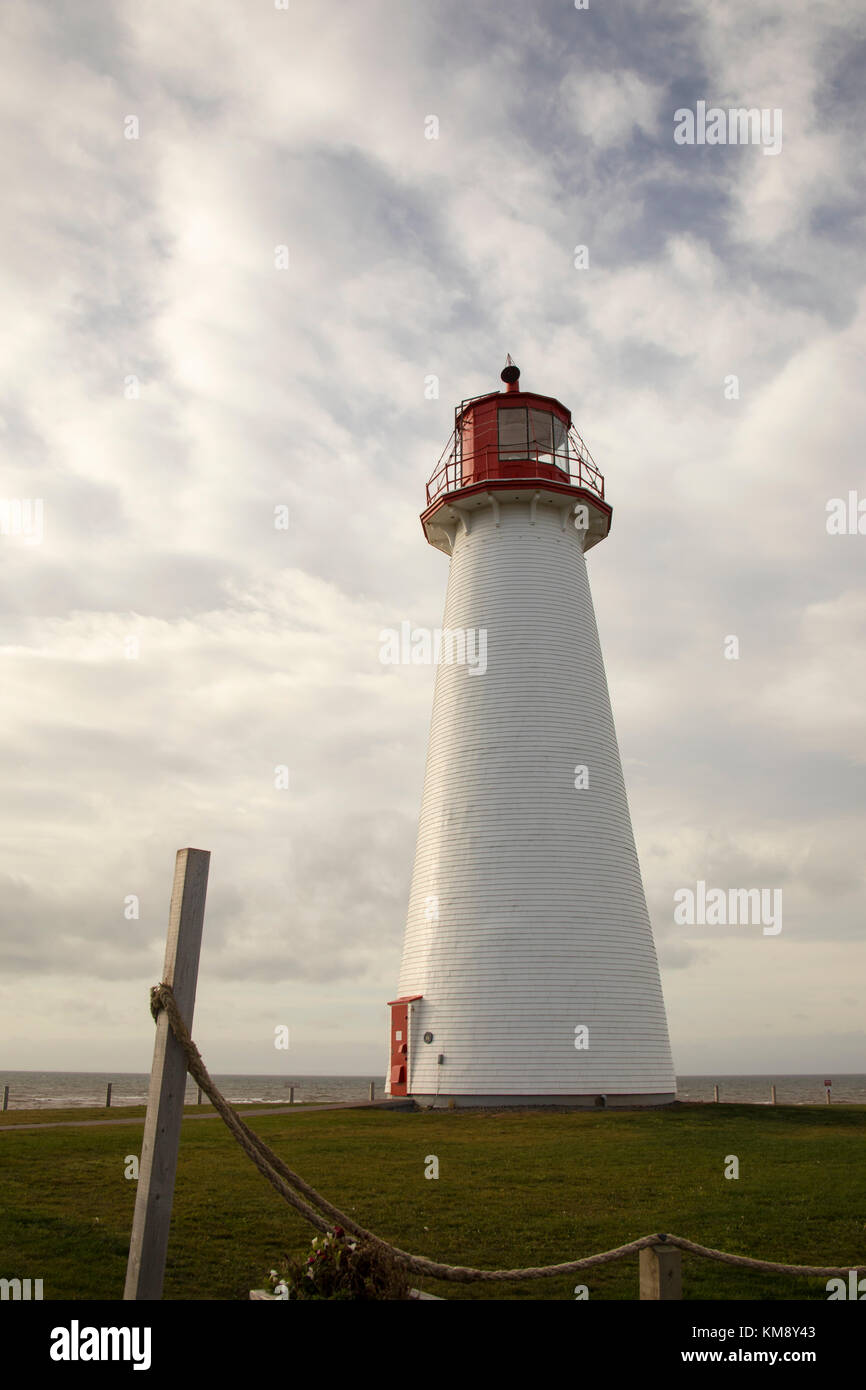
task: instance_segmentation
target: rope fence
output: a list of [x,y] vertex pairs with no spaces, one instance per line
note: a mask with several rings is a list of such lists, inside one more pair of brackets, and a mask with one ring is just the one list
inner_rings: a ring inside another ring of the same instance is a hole
[[162,1009],[166,1012],[172,1032],[184,1052],[189,1072],[254,1165],[284,1199],[309,1223],[323,1234],[336,1225],[387,1253],[392,1259],[418,1275],[456,1283],[529,1281],[575,1274],[652,1248],[671,1247],[726,1265],[766,1272],[798,1276],[827,1278],[866,1273],[866,1265],[817,1266],[783,1263],[730,1254],[669,1233],[647,1235],[619,1247],[574,1261],[540,1267],[535,1266],[506,1270],[485,1270],[442,1263],[406,1252],[375,1235],[327,1200],[285,1164],[273,1150],[244,1123],[215,1086],[181,1016],[172,988],[163,982],[151,989],[151,1012],[155,1020]]

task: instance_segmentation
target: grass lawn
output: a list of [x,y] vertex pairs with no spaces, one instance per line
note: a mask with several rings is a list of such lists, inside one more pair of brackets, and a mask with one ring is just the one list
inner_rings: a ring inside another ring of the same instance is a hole
[[[116,1103],[110,1109],[103,1106],[55,1108],[51,1107],[29,1110],[23,1108],[0,1111],[0,1129],[17,1125],[48,1124],[70,1121],[144,1119],[146,1112],[146,1105],[127,1106]],[[235,1104],[233,1108],[239,1112],[286,1108],[289,1101],[273,1102],[252,1102]],[[184,1115],[208,1114],[215,1116],[214,1108],[206,1099],[200,1105],[193,1103],[184,1105]],[[297,1102],[298,1105],[322,1105],[328,1102]]]
[[[691,1105],[649,1112],[400,1112],[348,1110],[259,1117],[253,1126],[290,1166],[358,1221],[404,1248],[442,1261],[492,1268],[556,1263],[598,1252],[655,1231],[668,1231],[730,1252],[786,1262],[845,1265],[866,1262],[866,1108]],[[122,1295],[136,1184],[124,1177],[125,1156],[139,1153],[141,1126],[0,1133],[0,1277],[43,1278],[45,1299],[119,1299]],[[302,1253],[314,1233],[260,1176],[218,1119],[183,1126],[165,1289],[166,1299],[246,1299],[281,1253]],[[638,1293],[637,1256],[578,1276],[522,1284],[460,1285],[414,1280],[427,1291],[458,1299],[572,1299],[575,1283],[586,1283],[591,1299],[633,1299]],[[825,1280],[754,1273],[683,1255],[683,1291],[686,1299],[826,1299]],[[424,1179],[427,1155],[439,1157],[439,1180]],[[739,1157],[739,1180],[723,1177],[728,1155]]]

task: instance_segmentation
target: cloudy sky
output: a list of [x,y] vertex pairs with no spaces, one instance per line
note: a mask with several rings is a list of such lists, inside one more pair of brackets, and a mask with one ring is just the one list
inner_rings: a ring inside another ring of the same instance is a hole
[[[330,0],[117,3],[9,0],[3,10],[3,324],[0,619],[0,996],[4,1068],[147,1070],[153,1045],[147,990],[160,976],[175,851],[186,844],[213,851],[194,1035],[213,1071],[384,1073],[420,798],[434,669],[380,664],[381,628],[440,624],[448,560],[425,544],[417,516],[460,398],[496,388],[506,351],[523,367],[522,384],[564,400],[606,476],[614,529],[588,562],[679,1073],[863,1071],[866,870],[866,534],[828,534],[828,501],[864,498],[864,12],[857,0],[589,2]],[[695,883],[783,890],[783,930],[675,924],[673,893]],[[674,112],[698,104],[781,111],[781,146],[677,144]],[[290,1053],[274,1051],[274,1027],[290,1027]]]

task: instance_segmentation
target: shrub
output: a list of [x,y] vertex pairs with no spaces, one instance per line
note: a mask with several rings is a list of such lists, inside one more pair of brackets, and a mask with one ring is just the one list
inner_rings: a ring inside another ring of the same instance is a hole
[[312,1253],[306,1257],[284,1257],[278,1270],[271,1270],[268,1281],[277,1297],[288,1300],[404,1300],[410,1297],[407,1271],[386,1252],[371,1242],[349,1238],[340,1226],[311,1240]]

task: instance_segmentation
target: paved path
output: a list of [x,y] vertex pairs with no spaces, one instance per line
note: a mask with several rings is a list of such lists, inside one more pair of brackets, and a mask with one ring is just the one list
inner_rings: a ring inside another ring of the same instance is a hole
[[[243,1109],[238,1112],[241,1118],[272,1115],[281,1115],[300,1112],[312,1112],[347,1109],[414,1109],[413,1102],[398,1098],[374,1101],[330,1103],[313,1105],[295,1104],[289,1106]],[[36,1129],[40,1130],[67,1127],[111,1126],[144,1124],[145,1117],[130,1117],[125,1119],[91,1120],[33,1123],[0,1126],[0,1132],[10,1133]],[[209,1108],[200,1112],[184,1112],[183,1120],[200,1120],[220,1118],[215,1110]]]

